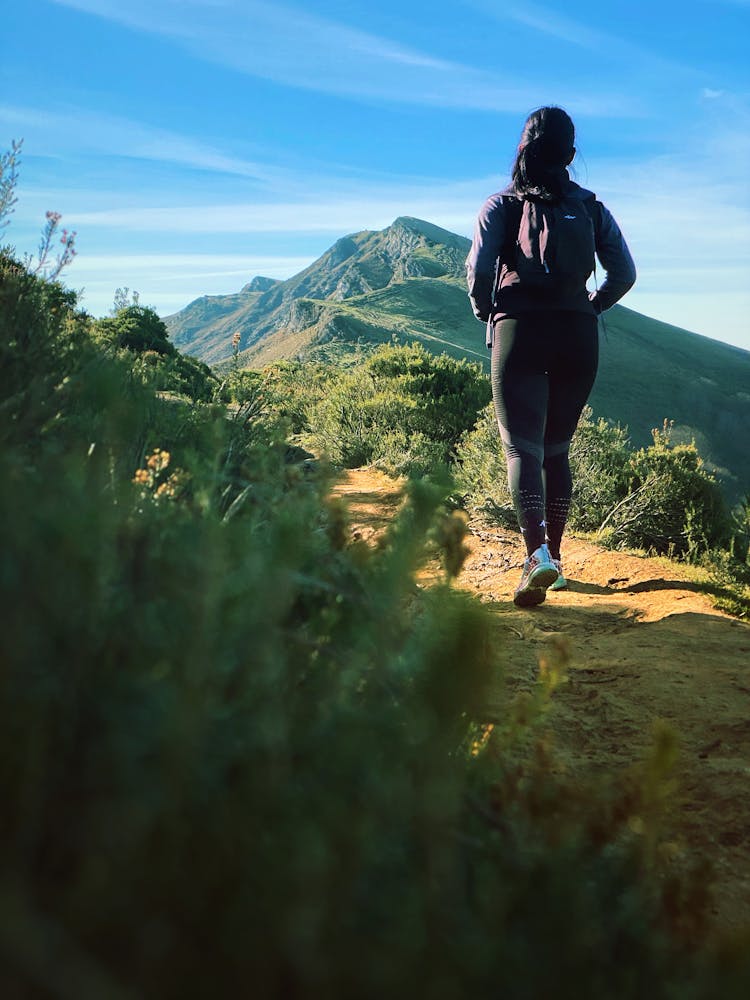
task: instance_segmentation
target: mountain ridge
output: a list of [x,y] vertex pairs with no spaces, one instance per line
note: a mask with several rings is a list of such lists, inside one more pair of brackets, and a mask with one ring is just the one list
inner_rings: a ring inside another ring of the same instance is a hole
[[[236,294],[200,297],[165,320],[175,346],[213,365],[226,364],[232,355],[232,338],[239,332],[239,362],[255,368],[285,358],[330,358],[367,349],[384,342],[419,342],[429,350],[476,361],[489,371],[483,326],[475,320],[467,299],[463,266],[471,241],[426,221],[402,215],[382,231],[364,230],[341,237],[305,269],[283,282],[255,277]],[[722,476],[734,500],[750,490],[750,468],[743,443],[750,418],[750,352],[674,326],[617,305],[606,313],[600,344],[600,370],[590,401],[595,413],[627,426],[634,445],[650,444],[652,428],[674,420],[673,441],[695,440],[706,462]]]

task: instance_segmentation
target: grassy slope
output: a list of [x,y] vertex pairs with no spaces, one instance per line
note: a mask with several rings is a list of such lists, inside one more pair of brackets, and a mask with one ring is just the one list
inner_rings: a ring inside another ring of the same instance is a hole
[[750,353],[646,317],[622,307],[617,307],[606,316],[606,335],[602,338],[600,372],[591,402],[597,411],[628,425],[634,441],[644,443],[650,439],[650,428],[660,426],[665,418],[675,421],[675,439],[683,440],[695,439],[702,451],[717,467],[732,469],[742,489],[750,489],[750,466],[747,460],[744,439],[750,416]]
[[283,330],[264,339],[262,343],[242,355],[244,364],[254,366],[300,353],[315,352],[318,345],[336,345],[343,355],[358,343],[373,344],[391,341],[393,336],[402,341],[419,341],[429,350],[481,362],[489,370],[488,354],[484,347],[482,327],[473,318],[467,307],[466,292],[455,279],[410,278],[366,295],[356,296],[340,302],[317,300],[316,304],[322,310],[319,322],[293,335]]
[[166,318],[171,339],[178,348],[201,358],[212,352],[211,347],[218,341],[223,344],[222,351],[228,357],[231,353],[231,338],[239,318],[256,303],[263,293],[259,291],[251,292],[241,292],[218,296],[203,296],[193,301],[182,311]]

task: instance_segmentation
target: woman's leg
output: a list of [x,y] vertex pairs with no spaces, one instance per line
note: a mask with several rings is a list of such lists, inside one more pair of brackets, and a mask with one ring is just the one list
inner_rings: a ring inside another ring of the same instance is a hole
[[491,368],[493,401],[507,461],[509,487],[528,555],[532,554],[545,540],[543,475],[544,438],[548,397],[548,377],[546,373],[543,324],[538,314],[525,314],[518,317],[502,319],[495,324]]
[[572,477],[569,462],[569,446],[581,414],[595,381],[598,363],[598,331],[596,318],[580,313],[556,313],[557,336],[549,348],[549,391],[544,446],[545,519],[548,545],[553,558],[559,561],[561,540],[567,521],[572,493]]

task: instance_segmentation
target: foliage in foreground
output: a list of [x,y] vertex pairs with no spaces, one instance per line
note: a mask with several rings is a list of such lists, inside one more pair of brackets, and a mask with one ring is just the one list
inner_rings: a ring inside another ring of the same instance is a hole
[[133,369],[138,359],[101,347],[70,294],[15,271],[2,285],[4,422],[0,471],[2,654],[0,685],[0,763],[4,801],[0,829],[0,981],[4,996],[180,998],[256,994],[267,997],[416,995],[457,1000],[478,991],[507,996],[703,997],[745,995],[741,956],[718,958],[699,948],[706,908],[703,879],[661,865],[658,847],[672,740],[661,733],[650,760],[616,787],[581,788],[557,775],[540,727],[564,659],[564,650],[541,664],[539,685],[487,713],[487,688],[497,682],[503,650],[486,609],[445,583],[422,591],[413,576],[442,517],[437,486],[414,483],[406,506],[376,549],[351,542],[342,508],[328,500],[327,478],[290,462],[286,443],[258,397],[249,397],[234,420],[208,404],[166,404]]

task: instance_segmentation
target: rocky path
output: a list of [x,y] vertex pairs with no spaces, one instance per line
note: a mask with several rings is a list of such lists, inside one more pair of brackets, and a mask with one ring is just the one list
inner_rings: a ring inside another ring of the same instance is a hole
[[[520,610],[511,603],[523,555],[518,533],[477,521],[470,524],[469,555],[457,584],[477,594],[497,616],[498,637],[505,651],[507,682],[520,687],[533,684],[540,654],[554,637],[564,636],[572,653],[567,683],[557,690],[550,722],[557,751],[567,768],[583,772],[622,770],[642,757],[657,719],[669,721],[680,735],[678,775],[681,796],[678,835],[688,849],[710,859],[715,869],[716,924],[726,929],[750,924],[750,626],[717,611],[680,566],[667,561],[607,551],[581,539],[569,539],[563,553],[568,589],[549,594],[543,606]],[[355,532],[367,540],[377,535],[397,508],[401,499],[399,485],[376,470],[365,469],[348,471],[334,492],[347,499]]]

